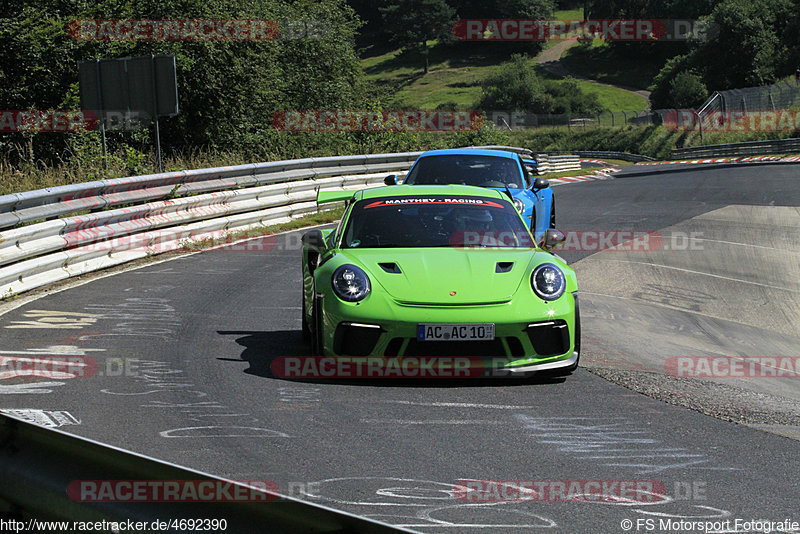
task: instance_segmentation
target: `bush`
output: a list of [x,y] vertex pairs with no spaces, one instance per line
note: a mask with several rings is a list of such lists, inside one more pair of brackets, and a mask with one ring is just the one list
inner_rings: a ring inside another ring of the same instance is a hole
[[574,80],[543,80],[531,64],[527,56],[520,54],[514,54],[510,61],[502,63],[498,72],[486,78],[482,84],[484,92],[476,107],[482,110],[493,111],[498,110],[521,111],[544,114],[557,113],[596,113],[602,110],[596,95],[584,93]]
[[554,98],[546,93],[543,81],[530,64],[527,56],[520,54],[514,54],[510,60],[501,64],[497,73],[489,76],[482,82],[483,94],[477,105],[478,109],[487,110],[506,110],[525,111],[537,113],[551,113],[554,106]]
[[708,96],[708,91],[700,76],[694,72],[690,71],[682,71],[676,75],[674,79],[670,82],[670,108],[685,109],[696,109],[700,107]]
[[[76,62],[80,60],[159,54],[176,55],[180,114],[160,122],[163,153],[181,153],[197,148],[227,151],[270,128],[273,111],[292,109],[346,109],[363,105],[365,86],[353,42],[359,22],[344,0],[319,0],[315,2],[284,2],[280,0],[226,0],[208,3],[203,0],[167,0],[142,4],[125,0],[107,0],[97,3],[43,2],[28,0],[10,3],[0,27],[0,39],[4,45],[0,60],[0,94],[4,109],[78,109]],[[322,35],[305,38],[279,38],[268,41],[109,41],[75,40],[69,34],[70,22],[76,19],[208,19],[243,18],[276,20],[283,31],[293,23],[310,21],[321,28]],[[70,134],[35,133],[31,134],[8,133],[0,137],[0,158],[15,163],[22,155],[13,147],[22,143],[32,148],[23,154],[27,160],[54,163],[68,148]],[[108,141],[112,152],[130,147],[141,150],[138,144],[143,135],[136,132],[109,132]]]

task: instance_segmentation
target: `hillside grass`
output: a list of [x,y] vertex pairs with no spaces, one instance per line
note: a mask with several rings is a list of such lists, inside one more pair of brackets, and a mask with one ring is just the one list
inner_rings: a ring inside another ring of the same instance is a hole
[[423,74],[422,57],[418,54],[392,50],[365,57],[361,61],[367,82],[379,87],[386,87],[392,95],[386,104],[388,108],[411,109],[435,109],[440,106],[451,105],[452,109],[471,109],[481,96],[480,82],[496,71],[500,63],[509,59],[508,52],[489,43],[458,43],[451,46],[438,45],[435,41],[430,41],[429,64],[429,74]]
[[[382,88],[389,97],[384,103],[385,109],[474,109],[482,94],[481,82],[498,70],[499,64],[509,59],[509,52],[493,43],[460,43],[450,46],[439,45],[431,41],[428,74],[423,74],[421,58],[417,53],[404,53],[399,50],[375,51],[360,61],[368,82],[377,88]],[[601,105],[609,111],[639,111],[646,109],[647,101],[642,97],[629,91],[588,81],[577,80],[580,89],[597,95]],[[559,79],[538,66],[532,57],[528,63],[544,78]],[[566,16],[562,18],[577,18]]]
[[[583,20],[583,8],[581,7],[573,9],[565,10],[558,10],[554,12],[554,19],[559,20]],[[559,40],[552,40],[544,42],[544,49],[548,49],[554,46],[560,42]]]
[[568,49],[561,59],[562,62],[569,71],[581,76],[605,83],[646,90],[651,84],[663,65],[663,58],[654,58],[650,61],[645,57],[630,58],[621,54],[606,42],[597,40],[587,44],[579,44]]

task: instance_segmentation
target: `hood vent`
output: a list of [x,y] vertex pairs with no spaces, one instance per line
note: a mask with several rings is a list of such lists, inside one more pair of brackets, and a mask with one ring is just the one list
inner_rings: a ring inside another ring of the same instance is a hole
[[514,264],[514,262],[498,262],[496,265],[496,273],[505,273],[510,272]]
[[392,274],[399,274],[402,272],[397,264],[393,262],[386,262],[377,264],[386,272]]

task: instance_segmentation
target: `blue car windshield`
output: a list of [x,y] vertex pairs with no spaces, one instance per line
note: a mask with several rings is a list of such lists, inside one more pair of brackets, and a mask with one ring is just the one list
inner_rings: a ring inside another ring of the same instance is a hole
[[464,197],[451,197],[440,195],[377,198],[358,201],[353,207],[343,235],[341,248],[406,248],[429,247],[535,247],[532,237],[516,210],[509,202],[494,198],[468,196]]
[[419,159],[405,179],[404,184],[421,185],[446,185],[455,184],[497,188],[507,188],[517,189],[525,187],[518,163],[513,159],[504,157],[480,155],[455,154],[449,155],[426,156]]

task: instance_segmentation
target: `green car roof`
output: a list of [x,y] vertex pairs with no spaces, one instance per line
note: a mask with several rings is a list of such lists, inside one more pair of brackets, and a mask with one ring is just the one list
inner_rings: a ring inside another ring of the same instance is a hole
[[365,199],[404,196],[441,195],[452,195],[497,198],[509,200],[507,195],[496,190],[473,186],[461,185],[417,185],[411,186],[401,185],[365,189],[355,195],[356,200]]

